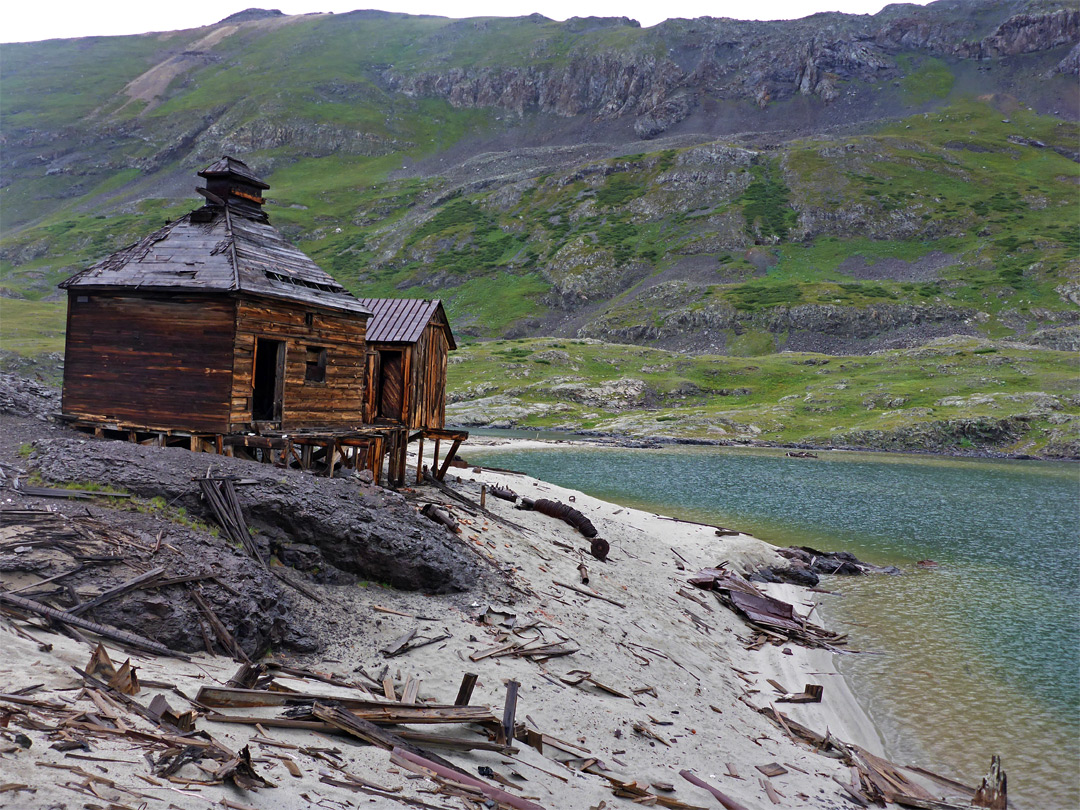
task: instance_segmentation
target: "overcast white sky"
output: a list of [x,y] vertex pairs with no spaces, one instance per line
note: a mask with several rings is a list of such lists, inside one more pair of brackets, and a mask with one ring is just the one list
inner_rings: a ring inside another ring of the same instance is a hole
[[[321,0],[164,0],[8,0],[0,13],[0,43],[87,36],[131,34],[191,28],[212,24],[231,14],[249,7],[276,8],[287,14],[334,11],[340,13],[361,8],[375,8],[388,11],[456,17],[493,16],[524,16],[536,11],[558,21],[573,16],[629,16],[647,27],[673,17],[691,18],[705,16],[745,19],[792,19],[823,11],[841,11],[849,13],[875,13],[888,4],[882,0],[758,0],[752,2],[724,0],[531,0],[511,5],[495,0]],[[923,6],[929,0],[913,0]]]

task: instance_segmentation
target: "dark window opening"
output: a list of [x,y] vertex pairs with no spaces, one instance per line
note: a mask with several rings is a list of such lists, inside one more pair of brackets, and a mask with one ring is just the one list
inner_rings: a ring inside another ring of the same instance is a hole
[[76,297],[77,303],[89,303],[89,296],[84,295],[80,295]]
[[305,313],[305,325],[310,328],[314,325],[314,313]]
[[280,421],[282,409],[284,357],[285,347],[283,341],[257,338],[252,381],[252,421]]
[[305,382],[325,383],[327,356],[327,349],[319,347],[308,347],[306,353]]

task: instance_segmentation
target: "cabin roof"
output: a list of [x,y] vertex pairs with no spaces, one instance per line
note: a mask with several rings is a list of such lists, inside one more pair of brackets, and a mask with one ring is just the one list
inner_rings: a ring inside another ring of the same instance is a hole
[[117,252],[66,280],[59,286],[70,289],[123,289],[218,292],[245,292],[361,314],[370,314],[368,309],[267,222],[242,216],[222,205],[207,205],[180,218],[132,245]]
[[456,344],[440,299],[402,299],[362,298],[358,301],[372,313],[367,330],[367,341],[374,343],[414,343],[420,338],[424,330],[433,319],[445,329],[450,349],[456,349]]

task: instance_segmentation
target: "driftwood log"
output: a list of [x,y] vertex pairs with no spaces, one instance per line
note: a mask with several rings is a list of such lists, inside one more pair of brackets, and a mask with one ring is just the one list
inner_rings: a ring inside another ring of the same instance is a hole
[[184,660],[191,660],[187,656],[139,635],[85,619],[79,616],[12,594],[0,592],[0,601],[19,610],[32,613],[81,629],[87,630],[105,638],[159,655],[175,657]]

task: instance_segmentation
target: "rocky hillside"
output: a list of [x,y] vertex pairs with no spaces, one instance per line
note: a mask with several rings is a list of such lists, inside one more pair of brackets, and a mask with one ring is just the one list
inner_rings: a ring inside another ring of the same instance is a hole
[[450,19],[371,12],[297,16],[252,13],[203,29],[128,37],[63,40],[4,46],[1,277],[4,348],[26,355],[58,348],[62,323],[49,300],[62,277],[193,206],[192,174],[222,152],[240,155],[271,182],[271,219],[356,293],[441,296],[463,337],[588,337],[696,352],[763,354],[782,349],[853,353],[908,346],[945,335],[1020,336],[1050,347],[1067,345],[1077,324],[1077,227],[1080,12],[1075,2],[943,0],[925,7],[894,5],[875,15],[820,14],[796,21],[672,20],[645,30],[628,19]]

